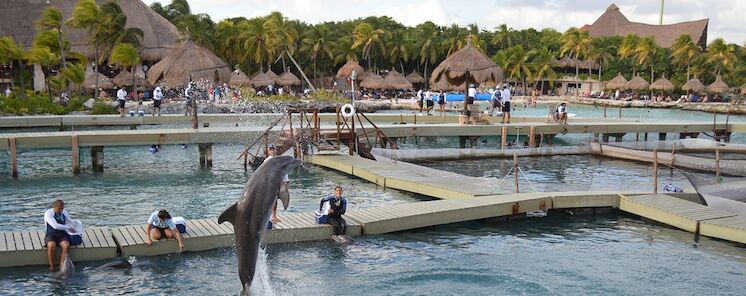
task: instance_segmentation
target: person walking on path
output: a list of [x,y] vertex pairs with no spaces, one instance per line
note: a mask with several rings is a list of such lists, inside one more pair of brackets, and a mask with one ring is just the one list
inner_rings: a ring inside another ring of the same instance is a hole
[[[503,108],[502,110],[503,112],[502,123],[509,124],[510,124],[511,110],[511,94],[510,90],[507,85],[503,85],[503,88],[501,92],[501,99]],[[506,120],[507,117],[507,122]]]
[[121,118],[125,116],[125,108],[127,97],[127,93],[123,86],[122,89],[121,87],[117,92],[117,97],[118,107],[120,114]]

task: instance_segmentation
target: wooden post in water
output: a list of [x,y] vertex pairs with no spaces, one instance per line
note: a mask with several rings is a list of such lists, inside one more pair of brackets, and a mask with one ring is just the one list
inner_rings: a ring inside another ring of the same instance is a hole
[[248,165],[248,153],[244,153],[243,166],[245,172],[247,171]]
[[16,139],[14,138],[9,138],[9,148],[11,167],[11,174],[13,178],[17,178],[18,177],[17,164],[17,158]]
[[515,193],[519,193],[519,181],[518,164],[518,160],[517,153],[514,153],[513,155],[514,167],[513,166],[515,185]]
[[530,128],[529,139],[529,147],[532,148],[536,147],[535,140],[536,135],[535,126],[531,126]]
[[91,147],[91,154],[92,168],[95,173],[102,173],[104,170],[104,146],[95,146]]
[[669,165],[672,169],[673,168],[675,159],[675,148],[676,144],[675,143],[673,144],[672,145],[671,160]]
[[603,117],[606,118],[607,116],[607,106],[605,103],[603,106]]
[[657,178],[658,172],[658,160],[657,149],[653,149],[653,193],[656,194],[658,193],[658,182]]
[[717,112],[713,112],[713,137],[717,143],[718,142],[720,141],[719,136],[717,136],[716,120]]
[[715,153],[716,151],[715,160],[715,165],[716,179],[716,183],[720,183],[720,155],[718,146],[716,144]]
[[78,175],[80,174],[79,155],[79,148],[77,135],[73,135],[72,138],[72,166],[73,174]]
[[198,124],[199,126],[198,119],[198,115],[196,98],[192,98],[192,103],[191,101],[192,109],[192,128],[194,129],[198,129]]
[[501,130],[501,149],[504,150],[506,145],[507,137],[507,127],[505,126],[503,126]]
[[622,107],[619,107],[619,114],[618,118],[622,118]]

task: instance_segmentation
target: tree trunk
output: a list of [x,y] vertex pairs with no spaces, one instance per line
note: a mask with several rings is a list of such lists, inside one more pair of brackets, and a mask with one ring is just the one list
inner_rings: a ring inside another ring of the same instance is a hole
[[687,83],[690,79],[690,64],[688,61],[687,66]]
[[57,38],[59,49],[60,47],[61,65],[63,69],[66,69],[66,59],[63,45],[62,40],[62,33],[60,28],[57,28],[58,32]]
[[405,74],[402,61],[403,60],[399,59],[400,67],[402,75],[406,75]]
[[98,43],[96,43],[95,47],[95,51],[94,72],[95,79],[94,90],[94,100],[97,100],[99,97],[99,74],[98,70],[99,52],[99,47]]
[[313,62],[314,72],[314,83],[318,84],[317,69],[317,65],[315,57]]
[[429,81],[427,77],[427,65],[429,62],[429,57],[425,64],[424,72],[425,84],[425,88],[427,88],[428,87],[428,83]]

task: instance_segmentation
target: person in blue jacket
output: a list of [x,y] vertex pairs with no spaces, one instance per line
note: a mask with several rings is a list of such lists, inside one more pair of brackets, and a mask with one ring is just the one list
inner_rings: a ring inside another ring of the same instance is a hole
[[320,203],[319,211],[322,209],[325,202],[329,202],[330,208],[328,211],[328,223],[332,226],[334,235],[344,235],[346,230],[347,223],[341,216],[346,213],[347,205],[346,199],[342,196],[343,190],[340,186],[335,186],[335,194],[322,199]]

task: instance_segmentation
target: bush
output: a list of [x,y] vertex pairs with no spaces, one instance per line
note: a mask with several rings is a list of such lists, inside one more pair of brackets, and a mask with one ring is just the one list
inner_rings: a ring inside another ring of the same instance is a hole
[[110,105],[104,102],[96,102],[93,106],[92,110],[90,112],[91,115],[116,114],[118,114],[116,107]]
[[84,105],[83,107],[84,100],[81,98],[73,98],[64,106],[58,103],[50,102],[48,96],[40,95],[31,95],[24,98],[19,98],[12,94],[7,98],[4,97],[0,98],[0,113],[6,114],[23,115],[50,114],[59,115],[68,114],[74,111],[84,111]]
[[318,89],[317,91],[310,94],[310,98],[318,102],[341,103],[345,103],[349,102],[349,100],[339,95],[339,93],[331,91],[324,89]]

